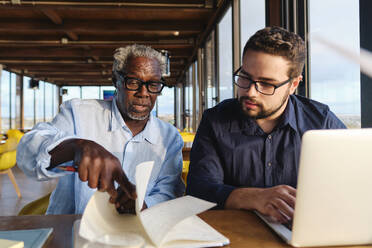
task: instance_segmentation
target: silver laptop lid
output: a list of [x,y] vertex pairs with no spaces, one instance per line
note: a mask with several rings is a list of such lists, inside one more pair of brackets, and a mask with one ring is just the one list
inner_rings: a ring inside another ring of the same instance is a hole
[[295,246],[347,245],[372,243],[372,129],[356,129],[354,130],[317,130],[306,132],[302,139],[302,143],[296,201],[291,244]]

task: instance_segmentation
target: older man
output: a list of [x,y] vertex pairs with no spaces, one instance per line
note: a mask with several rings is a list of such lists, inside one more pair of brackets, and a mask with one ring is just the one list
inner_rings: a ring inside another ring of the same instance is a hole
[[[182,195],[184,191],[184,185],[181,179],[182,167],[182,152],[183,142],[175,127],[163,122],[150,114],[158,95],[165,85],[161,75],[166,70],[160,53],[149,47],[140,45],[134,45],[117,49],[114,56],[113,75],[113,82],[116,89],[116,95],[112,101],[74,99],[63,103],[59,113],[51,123],[40,123],[24,136],[18,147],[17,162],[20,167],[27,175],[40,180],[46,180],[59,177],[58,185],[51,196],[47,214],[81,214],[95,189],[108,192],[110,196],[110,202],[115,204],[119,212],[134,212],[135,191],[134,180],[136,165],[145,161],[155,161],[146,194],[144,208]],[[58,165],[74,165],[77,169],[77,173],[62,171]],[[115,182],[120,186],[115,188]]]
[[237,87],[238,97],[224,101],[204,113],[191,152],[191,159],[187,190],[188,194],[218,203],[219,208],[256,210],[280,222],[286,222],[292,218],[295,203],[297,178],[301,142],[301,138],[305,131],[315,129],[345,128],[344,124],[332,113],[326,105],[300,96],[293,95],[302,79],[302,72],[306,55],[305,43],[297,34],[289,32],[279,27],[268,27],[255,33],[248,41],[244,47],[242,65],[234,74],[234,82]]

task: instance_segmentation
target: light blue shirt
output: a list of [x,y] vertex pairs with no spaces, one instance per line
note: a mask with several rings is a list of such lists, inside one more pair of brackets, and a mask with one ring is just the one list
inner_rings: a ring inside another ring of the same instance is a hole
[[88,100],[73,99],[62,103],[60,112],[51,123],[39,123],[29,132],[25,134],[21,140],[17,150],[17,164],[27,175],[41,181],[59,177],[58,183],[51,196],[47,214],[82,214],[95,189],[91,189],[87,184],[79,179],[78,173],[64,172],[58,169],[46,170],[50,163],[50,156],[49,151],[65,140],[75,138],[91,140],[101,145],[119,159],[125,173],[130,181],[134,184],[135,167],[142,162],[149,161],[154,161],[154,167],[148,185],[145,200],[148,207],[183,195],[185,187],[181,178],[182,168],[182,153],[183,141],[175,127],[151,115],[143,131],[133,137],[132,133],[125,123],[116,105],[116,101]]

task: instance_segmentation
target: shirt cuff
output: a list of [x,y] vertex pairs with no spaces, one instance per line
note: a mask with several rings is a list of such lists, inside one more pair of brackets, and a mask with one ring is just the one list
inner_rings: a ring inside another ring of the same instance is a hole
[[236,187],[229,185],[223,185],[216,191],[216,195],[217,203],[218,204],[217,208],[219,208],[223,209],[225,205],[225,203],[227,199],[231,193],[232,191],[236,189]]
[[[64,141],[70,139],[75,139],[79,137],[73,136],[67,136],[62,138],[47,146],[43,151],[38,154],[36,159],[37,163],[38,172],[37,175],[37,179],[40,180],[46,180],[46,179],[59,177],[68,174],[71,172],[67,172],[59,170],[47,170],[47,169],[50,165],[51,156],[49,152]],[[72,164],[71,162],[67,162],[64,164]]]

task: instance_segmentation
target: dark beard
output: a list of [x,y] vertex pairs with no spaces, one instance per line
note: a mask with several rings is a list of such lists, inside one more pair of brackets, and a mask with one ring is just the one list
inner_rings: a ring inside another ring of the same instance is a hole
[[244,100],[248,100],[252,102],[256,102],[250,98],[246,96],[239,97],[239,99],[238,99],[240,103],[241,109],[244,114],[252,119],[256,120],[259,119],[264,119],[273,115],[278,112],[281,107],[285,104],[289,96],[289,92],[287,92],[286,97],[283,97],[281,104],[276,108],[273,110],[268,110],[266,111],[262,109],[262,105],[258,104],[261,110],[254,116],[252,116],[243,110],[243,102]]

